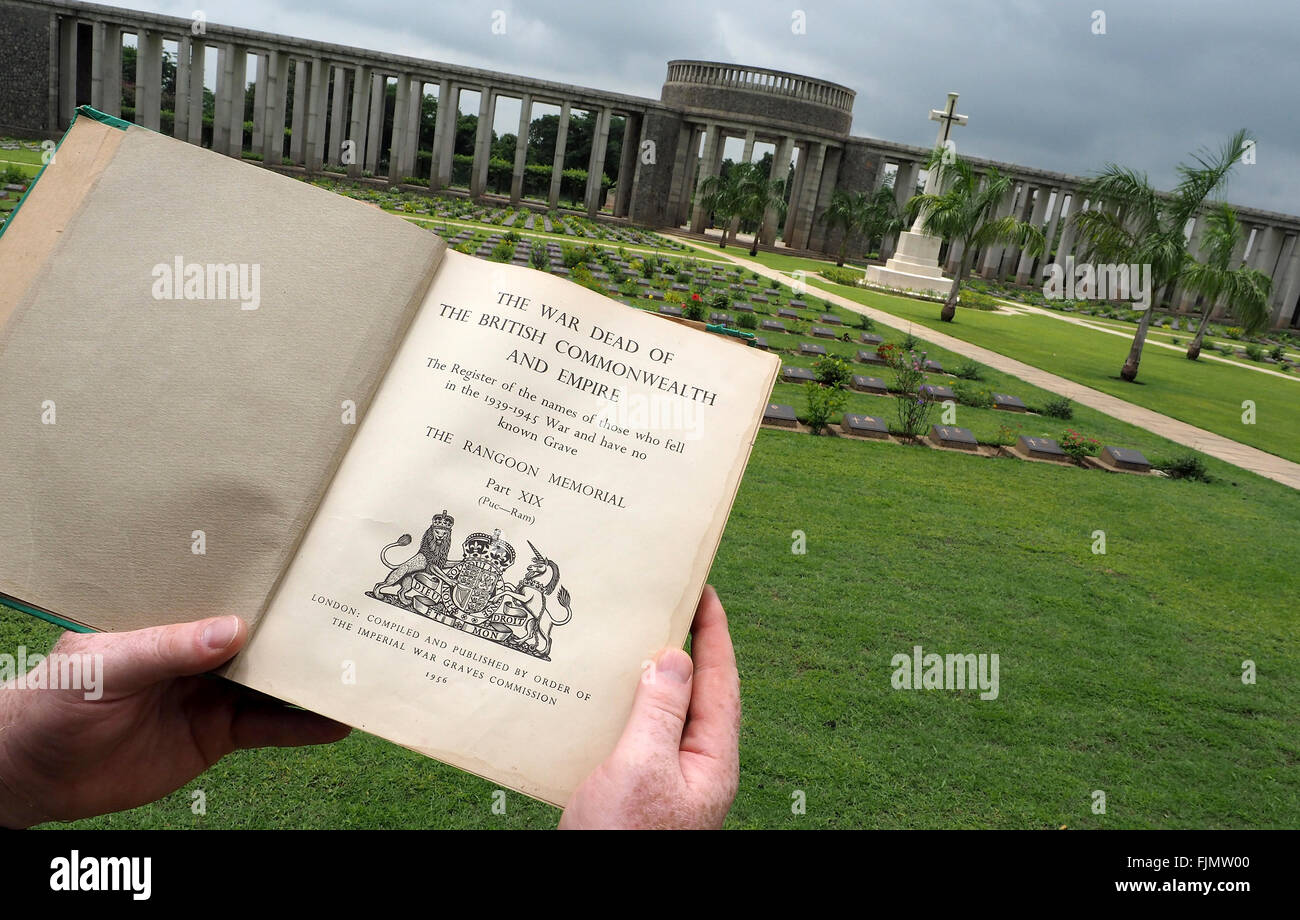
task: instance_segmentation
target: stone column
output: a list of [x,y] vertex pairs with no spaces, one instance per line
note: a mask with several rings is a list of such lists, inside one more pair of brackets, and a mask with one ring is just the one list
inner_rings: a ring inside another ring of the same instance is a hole
[[723,148],[721,127],[715,123],[709,123],[706,129],[704,147],[700,162],[695,189],[695,202],[689,230],[694,233],[703,233],[709,219],[709,213],[703,205],[701,200],[705,193],[704,187],[706,182],[718,173],[718,164]]
[[617,188],[614,211],[614,216],[620,218],[628,216],[632,196],[644,123],[643,115],[628,112],[625,116],[624,127],[618,177],[616,178]]
[[367,144],[367,130],[370,114],[372,75],[369,67],[359,64],[353,71],[352,86],[351,115],[349,122],[348,139],[351,143],[350,160],[346,163],[348,177],[355,179],[361,178],[364,169]]
[[304,148],[306,167],[309,172],[320,172],[323,166],[326,142],[326,114],[328,70],[325,62],[318,58],[312,60],[310,71],[310,83],[307,95],[307,109],[305,121],[306,138]]
[[366,140],[365,169],[373,176],[378,176],[379,166],[385,145],[385,139],[383,135],[383,126],[387,95],[387,77],[381,72],[376,72],[371,76],[369,115],[369,123]]
[[1295,305],[1300,294],[1300,236],[1293,234],[1288,239],[1283,252],[1285,260],[1279,264],[1286,266],[1274,280],[1274,288],[1269,324],[1271,328],[1285,327],[1293,322]]
[[553,163],[551,182],[548,199],[549,207],[553,209],[557,207],[560,194],[565,157],[565,151],[571,114],[571,103],[565,100],[561,105]]
[[160,131],[162,64],[163,42],[161,33],[151,30],[141,30],[138,36],[136,71],[136,102],[135,123],[154,131]]
[[601,209],[603,195],[602,184],[605,157],[613,112],[610,107],[604,106],[599,110],[588,168],[588,175],[585,199],[587,217],[595,217]]
[[473,162],[470,179],[470,196],[476,199],[482,196],[486,187],[490,164],[490,151],[495,98],[494,90],[487,86],[483,86],[480,91],[480,100]]
[[120,118],[121,112],[121,84],[122,52],[121,27],[114,25],[101,23],[103,37],[102,66],[102,105],[98,108],[107,114]]
[[415,176],[417,171],[419,139],[422,111],[423,85],[422,79],[411,76],[408,79],[409,85],[407,109],[404,118],[406,128],[401,160],[402,170],[399,179],[403,180],[408,176]]
[[430,174],[430,188],[436,191],[448,183],[442,179],[445,139],[450,125],[453,143],[457,118],[456,106],[452,98],[452,82],[444,78],[439,83],[435,127]]
[[1256,242],[1250,257],[1250,266],[1266,275],[1272,277],[1278,265],[1279,250],[1280,244],[1283,240],[1283,233],[1276,226],[1263,226],[1256,234]]
[[[1051,195],[1051,190],[1045,186],[1039,186],[1037,191],[1028,221],[1030,225],[1037,228],[1042,227]],[[1015,282],[1020,285],[1028,284],[1035,259],[1029,248],[1019,249],[1019,258],[1015,272]]]
[[347,72],[341,65],[333,65],[331,69],[332,75],[331,94],[329,108],[329,121],[327,129],[328,141],[325,156],[325,164],[332,166],[340,165],[342,145],[345,135]]
[[269,64],[269,54],[257,54],[256,58],[257,62],[257,75],[254,87],[254,97],[251,139],[251,150],[260,153],[265,149],[264,139],[266,96],[266,77]]
[[311,63],[304,60],[296,60],[295,65],[295,81],[290,143],[290,159],[297,165],[305,165],[306,161],[305,151],[306,147],[308,102],[310,85]]
[[532,98],[530,94],[524,93],[520,101],[520,114],[516,138],[516,145],[512,173],[510,199],[511,205],[519,205],[523,194],[528,137],[528,132],[531,124]]
[[782,230],[782,237],[788,247],[794,235],[794,230],[797,219],[798,207],[807,172],[807,166],[811,147],[810,143],[805,143],[800,149],[798,160],[796,164],[785,218]]
[[[789,176],[790,166],[795,140],[792,136],[783,136],[777,144],[774,154],[772,170],[770,177],[772,181],[784,183]],[[774,246],[776,241],[776,228],[778,217],[776,209],[769,207],[765,213],[759,232],[759,239],[762,244]]]
[[[191,71],[191,41],[188,35],[184,35],[179,39],[176,66],[173,137],[187,141],[189,133],[189,121],[190,109],[189,104]],[[96,33],[96,43],[98,47],[100,39],[98,27]]]
[[824,214],[829,205],[838,183],[838,170],[843,154],[842,148],[835,147],[827,149],[819,192],[815,198],[811,214],[807,239],[807,248],[825,251],[828,240],[828,228],[824,221],[819,220],[819,215]]
[[391,134],[391,144],[389,152],[389,184],[399,184],[405,176],[406,153],[409,139],[409,111],[411,91],[411,77],[405,73],[398,76]]
[[78,23],[74,16],[63,16],[58,18],[58,70],[59,78],[58,101],[59,127],[66,128],[73,118],[77,104],[76,100],[78,52],[77,48],[78,36]]
[[[994,244],[986,247],[981,257],[980,274],[987,279],[995,277],[1003,254],[1003,249],[1001,245]],[[1009,215],[1013,209],[1016,198],[1016,184],[1013,180],[1005,196],[995,212],[995,218],[1000,219]]]
[[286,52],[275,49],[265,59],[266,67],[259,79],[259,84],[265,76],[263,131],[263,144],[261,151],[264,166],[280,166],[284,156],[284,130],[286,117],[289,58]]
[[1068,194],[1066,190],[1058,188],[1055,192],[1055,200],[1045,235],[1045,244],[1044,251],[1041,257],[1040,265],[1045,266],[1054,260],[1054,244],[1056,240],[1059,224],[1064,212],[1065,202]]
[[811,146],[807,172],[803,179],[797,206],[793,236],[787,240],[787,246],[797,249],[807,249],[809,244],[813,218],[821,187],[827,152],[827,146],[824,142],[814,141]]
[[[103,88],[104,76],[104,65],[105,23],[97,22],[92,25],[91,87],[91,93],[90,102],[91,106],[104,112]],[[180,77],[179,62],[178,63],[178,81]],[[184,51],[184,39],[181,47]]]
[[665,210],[666,222],[671,225],[678,225],[682,222],[678,217],[681,211],[681,203],[686,194],[685,190],[689,188],[688,163],[687,157],[691,142],[695,137],[694,126],[683,122],[679,127],[670,176],[669,192]]
[[700,151],[707,129],[703,126],[691,126],[682,178],[679,191],[679,197],[674,214],[674,227],[689,226],[692,216],[692,200],[700,166]]

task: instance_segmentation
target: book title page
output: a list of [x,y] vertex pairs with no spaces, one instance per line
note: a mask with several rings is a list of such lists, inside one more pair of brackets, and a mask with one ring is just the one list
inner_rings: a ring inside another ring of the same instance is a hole
[[261,625],[227,676],[555,804],[563,801],[618,740],[642,670],[662,646],[683,643],[779,363],[773,356],[620,305],[566,281],[530,269],[486,263],[450,251]]

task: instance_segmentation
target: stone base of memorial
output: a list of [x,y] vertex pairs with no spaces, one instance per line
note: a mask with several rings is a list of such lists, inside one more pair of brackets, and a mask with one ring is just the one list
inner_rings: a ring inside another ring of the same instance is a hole
[[952,279],[945,277],[937,262],[942,240],[924,233],[902,231],[899,236],[893,256],[882,266],[869,266],[865,278],[871,284],[903,291],[916,291],[934,295],[946,295],[951,289]]
[[887,424],[883,418],[857,414],[845,414],[839,428],[840,434],[846,437],[888,441],[893,440],[888,431]]
[[979,444],[970,430],[956,426],[940,425],[933,425],[930,434],[921,438],[920,442],[934,449],[956,451],[984,456],[999,456],[999,450],[995,447]]
[[782,404],[769,404],[765,410],[762,422],[762,427],[779,428],[787,430],[806,431],[811,430],[799,422],[793,407]]

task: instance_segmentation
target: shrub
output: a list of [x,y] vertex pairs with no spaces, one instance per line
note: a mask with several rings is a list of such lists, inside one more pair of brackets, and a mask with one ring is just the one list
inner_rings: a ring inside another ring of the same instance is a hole
[[1225,333],[1229,339],[1240,340],[1243,334],[1241,329],[1237,327],[1229,327]]
[[702,321],[705,317],[705,305],[697,293],[690,300],[685,302],[683,310],[683,314],[685,318],[696,321]]
[[1215,346],[1218,351],[1225,355],[1230,356],[1234,354],[1235,350],[1231,344],[1224,342],[1220,342]]
[[832,266],[822,268],[818,273],[828,280],[834,283],[853,286],[857,284],[858,280],[862,277],[862,273],[851,269]]
[[7,165],[0,172],[0,185],[9,184],[13,184],[26,185],[28,181],[27,175],[17,167],[12,165]]
[[807,405],[806,413],[808,423],[814,435],[827,428],[832,417],[843,409],[846,399],[846,393],[842,390],[810,382],[805,385],[805,393]]
[[864,314],[859,314],[857,326],[860,330],[871,332],[874,328],[876,324],[872,318]]
[[756,315],[752,313],[740,313],[737,319],[737,326],[742,329],[751,330],[756,329],[758,325],[758,319]]
[[966,308],[984,311],[993,311],[999,309],[1000,305],[992,296],[975,291],[966,290],[959,295],[959,304]]
[[539,241],[535,241],[532,245],[530,253],[530,261],[533,267],[540,270],[548,270],[550,262],[548,251],[543,243]]
[[508,241],[512,243],[516,243],[520,241],[521,237],[519,233],[512,228],[503,235],[503,240]]
[[1211,478],[1206,467],[1204,460],[1197,454],[1189,453],[1153,463],[1154,468],[1162,470],[1171,478],[1210,482]]
[[920,340],[911,333],[909,332],[904,337],[901,343],[901,348],[905,351],[913,351],[919,346]]
[[895,374],[896,406],[899,433],[913,439],[920,437],[928,429],[934,403],[919,392],[927,378],[924,370],[925,354],[902,350],[892,345],[882,345],[878,350],[888,361]]
[[1245,350],[1246,356],[1250,359],[1257,362],[1261,361],[1264,355],[1262,348],[1258,344],[1251,342],[1246,345]]
[[1054,418],[1067,420],[1072,418],[1073,412],[1072,402],[1066,397],[1053,396],[1047,399],[1039,411],[1044,415]]
[[986,388],[974,386],[964,381],[959,381],[953,385],[953,391],[959,401],[964,404],[976,408],[992,408],[994,403],[992,391]]
[[1077,463],[1082,464],[1084,458],[1096,455],[1099,451],[1101,446],[1099,441],[1084,435],[1072,429],[1066,429],[1063,433],[1059,442],[1063,451]]
[[973,361],[967,360],[958,366],[954,372],[956,377],[966,380],[978,380],[982,379],[982,369],[980,365]]
[[644,278],[648,279],[653,278],[659,269],[659,260],[653,256],[647,256],[643,261],[641,265],[641,273]]
[[852,373],[851,369],[847,361],[840,357],[832,355],[820,357],[814,364],[814,370],[820,380],[824,385],[837,388],[842,388],[847,385]]
[[585,259],[583,251],[575,246],[565,244],[561,246],[561,255],[564,266],[572,270],[583,263]]
[[514,245],[508,240],[502,239],[492,249],[489,257],[492,261],[503,262],[508,262],[513,258],[514,250]]
[[1283,360],[1285,353],[1284,347],[1280,344],[1275,346],[1270,350],[1269,355],[1274,361],[1279,362]]

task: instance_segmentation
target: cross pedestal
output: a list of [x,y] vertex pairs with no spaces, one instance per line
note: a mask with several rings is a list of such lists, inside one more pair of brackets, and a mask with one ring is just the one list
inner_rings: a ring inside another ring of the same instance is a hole
[[[910,230],[900,232],[894,253],[884,266],[872,266],[867,269],[866,278],[870,283],[899,290],[907,290],[942,295],[949,294],[953,280],[944,275],[938,263],[942,240],[926,232],[923,226],[923,218],[919,215]],[[955,106],[958,94],[949,92],[946,110],[931,110],[930,119],[941,123],[935,148],[948,149],[949,133],[953,125],[964,125],[968,120],[967,116],[955,114]],[[938,192],[938,169],[930,169],[924,192],[932,194]]]

